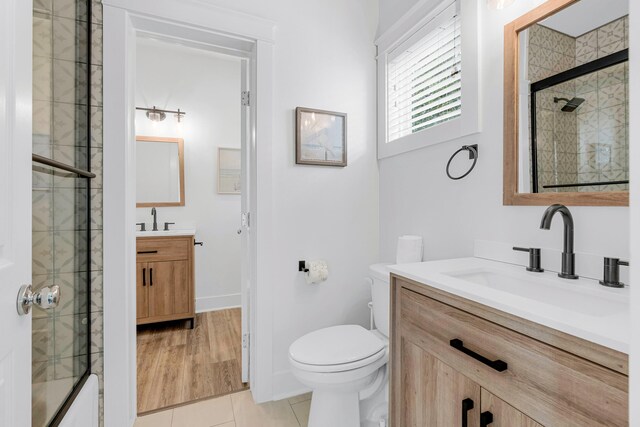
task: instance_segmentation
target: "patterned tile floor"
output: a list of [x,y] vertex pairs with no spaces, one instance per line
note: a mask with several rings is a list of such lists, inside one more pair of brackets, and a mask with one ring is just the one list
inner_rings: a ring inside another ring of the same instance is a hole
[[306,427],[308,423],[308,417],[311,400],[311,394],[306,394],[288,399],[260,404],[255,404],[249,390],[207,400],[139,417],[136,422],[134,427]]

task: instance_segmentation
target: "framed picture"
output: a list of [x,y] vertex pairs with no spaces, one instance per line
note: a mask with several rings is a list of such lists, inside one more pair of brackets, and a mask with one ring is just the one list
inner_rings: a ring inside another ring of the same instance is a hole
[[218,147],[218,194],[241,194],[241,150],[234,148],[226,148]]
[[296,164],[335,166],[347,167],[347,115],[342,113],[297,107],[296,112]]

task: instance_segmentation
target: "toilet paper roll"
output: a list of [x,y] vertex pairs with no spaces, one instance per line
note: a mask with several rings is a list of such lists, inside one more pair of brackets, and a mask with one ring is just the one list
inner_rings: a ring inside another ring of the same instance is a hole
[[398,238],[396,258],[396,263],[399,264],[417,262],[421,262],[423,254],[423,244],[421,236],[411,235],[403,235]]
[[307,284],[311,284],[318,283],[325,281],[328,277],[328,266],[326,261],[322,260],[315,260],[313,261],[307,261],[305,264],[305,268],[309,270],[305,274],[305,279]]

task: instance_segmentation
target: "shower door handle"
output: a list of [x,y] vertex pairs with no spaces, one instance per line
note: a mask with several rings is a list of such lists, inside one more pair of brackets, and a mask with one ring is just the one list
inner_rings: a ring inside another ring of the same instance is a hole
[[57,307],[60,301],[61,295],[60,287],[57,285],[47,286],[43,287],[34,293],[31,285],[23,285],[19,290],[17,302],[17,310],[20,315],[26,315],[30,312],[31,308],[34,304],[37,305],[43,309],[48,309]]

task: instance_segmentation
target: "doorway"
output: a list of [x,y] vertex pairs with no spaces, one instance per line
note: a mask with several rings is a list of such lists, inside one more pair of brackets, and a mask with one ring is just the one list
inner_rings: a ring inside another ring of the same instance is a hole
[[248,116],[241,94],[246,91],[247,59],[219,52],[217,48],[195,47],[173,39],[139,34],[136,41],[135,120],[136,148],[136,176],[137,352],[137,406],[139,415],[247,389],[248,372],[242,372],[242,311],[241,272],[243,229],[241,225],[243,140]]
[[197,2],[183,8],[172,2],[130,2],[118,0],[104,0],[103,4],[104,16],[104,137],[105,141],[104,160],[105,187],[104,192],[104,260],[105,280],[104,303],[105,310],[104,337],[105,394],[104,407],[106,427],[130,425],[136,417],[136,289],[132,284],[136,282],[135,211],[135,171],[135,38],[142,33],[161,38],[171,38],[196,47],[216,47],[219,51],[249,60],[249,70],[246,77],[252,91],[246,132],[247,149],[243,153],[243,178],[246,182],[242,197],[243,222],[241,297],[243,306],[251,309],[242,311],[242,351],[250,356],[243,358],[243,371],[248,372],[251,393],[256,403],[272,399],[272,293],[270,289],[273,266],[270,255],[272,211],[271,139],[274,22]]

